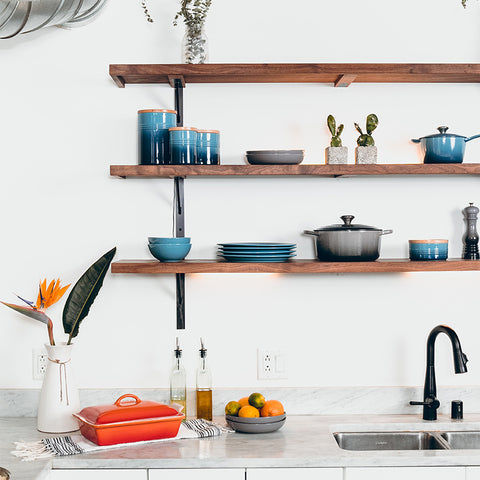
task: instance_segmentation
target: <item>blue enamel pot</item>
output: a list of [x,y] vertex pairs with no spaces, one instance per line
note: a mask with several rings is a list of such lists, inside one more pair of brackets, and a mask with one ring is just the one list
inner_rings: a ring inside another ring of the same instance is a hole
[[424,163],[428,164],[435,163],[462,163],[464,155],[466,143],[471,140],[480,137],[480,134],[468,137],[447,133],[448,127],[442,126],[437,128],[440,133],[419,138],[420,139],[411,139],[415,143],[420,143],[424,154]]

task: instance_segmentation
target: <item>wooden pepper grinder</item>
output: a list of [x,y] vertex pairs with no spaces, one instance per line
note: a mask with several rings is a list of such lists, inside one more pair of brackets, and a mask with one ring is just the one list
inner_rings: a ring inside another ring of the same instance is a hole
[[473,203],[469,203],[469,206],[464,209],[464,213],[467,224],[467,231],[464,240],[465,245],[463,258],[465,259],[476,260],[480,258],[478,245],[479,237],[476,226],[477,220],[478,218],[479,208],[473,206]]

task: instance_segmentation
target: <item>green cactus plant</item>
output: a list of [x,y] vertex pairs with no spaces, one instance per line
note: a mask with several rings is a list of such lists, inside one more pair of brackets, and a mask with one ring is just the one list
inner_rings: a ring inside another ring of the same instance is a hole
[[378,118],[375,114],[371,114],[367,116],[366,123],[366,134],[364,134],[362,130],[358,124],[354,123],[355,129],[361,134],[357,139],[357,146],[374,146],[375,142],[371,134],[377,128],[378,124]]
[[336,121],[332,114],[327,117],[327,124],[332,136],[331,142],[330,145],[332,147],[342,147],[342,141],[340,137],[341,133],[343,132],[344,126],[343,124],[340,124],[337,129],[336,125]]

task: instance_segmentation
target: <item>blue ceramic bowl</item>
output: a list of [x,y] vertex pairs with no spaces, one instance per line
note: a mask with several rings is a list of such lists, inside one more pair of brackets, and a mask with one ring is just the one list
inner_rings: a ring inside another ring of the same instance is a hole
[[418,261],[429,260],[446,260],[448,257],[448,240],[442,240],[409,240],[409,252],[410,260]]
[[148,237],[148,240],[149,244],[186,244],[190,243],[191,238],[189,237]]
[[150,252],[154,257],[163,262],[177,262],[182,260],[186,257],[189,252],[191,248],[190,242],[185,244],[170,245],[164,244],[148,245]]

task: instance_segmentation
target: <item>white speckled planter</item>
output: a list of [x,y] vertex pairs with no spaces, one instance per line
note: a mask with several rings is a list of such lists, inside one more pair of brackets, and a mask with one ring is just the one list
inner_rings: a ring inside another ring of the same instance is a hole
[[355,150],[355,164],[377,164],[377,146],[357,146]]
[[331,165],[336,164],[347,164],[348,160],[348,147],[343,146],[341,147],[332,147],[330,146],[325,149],[326,163]]

